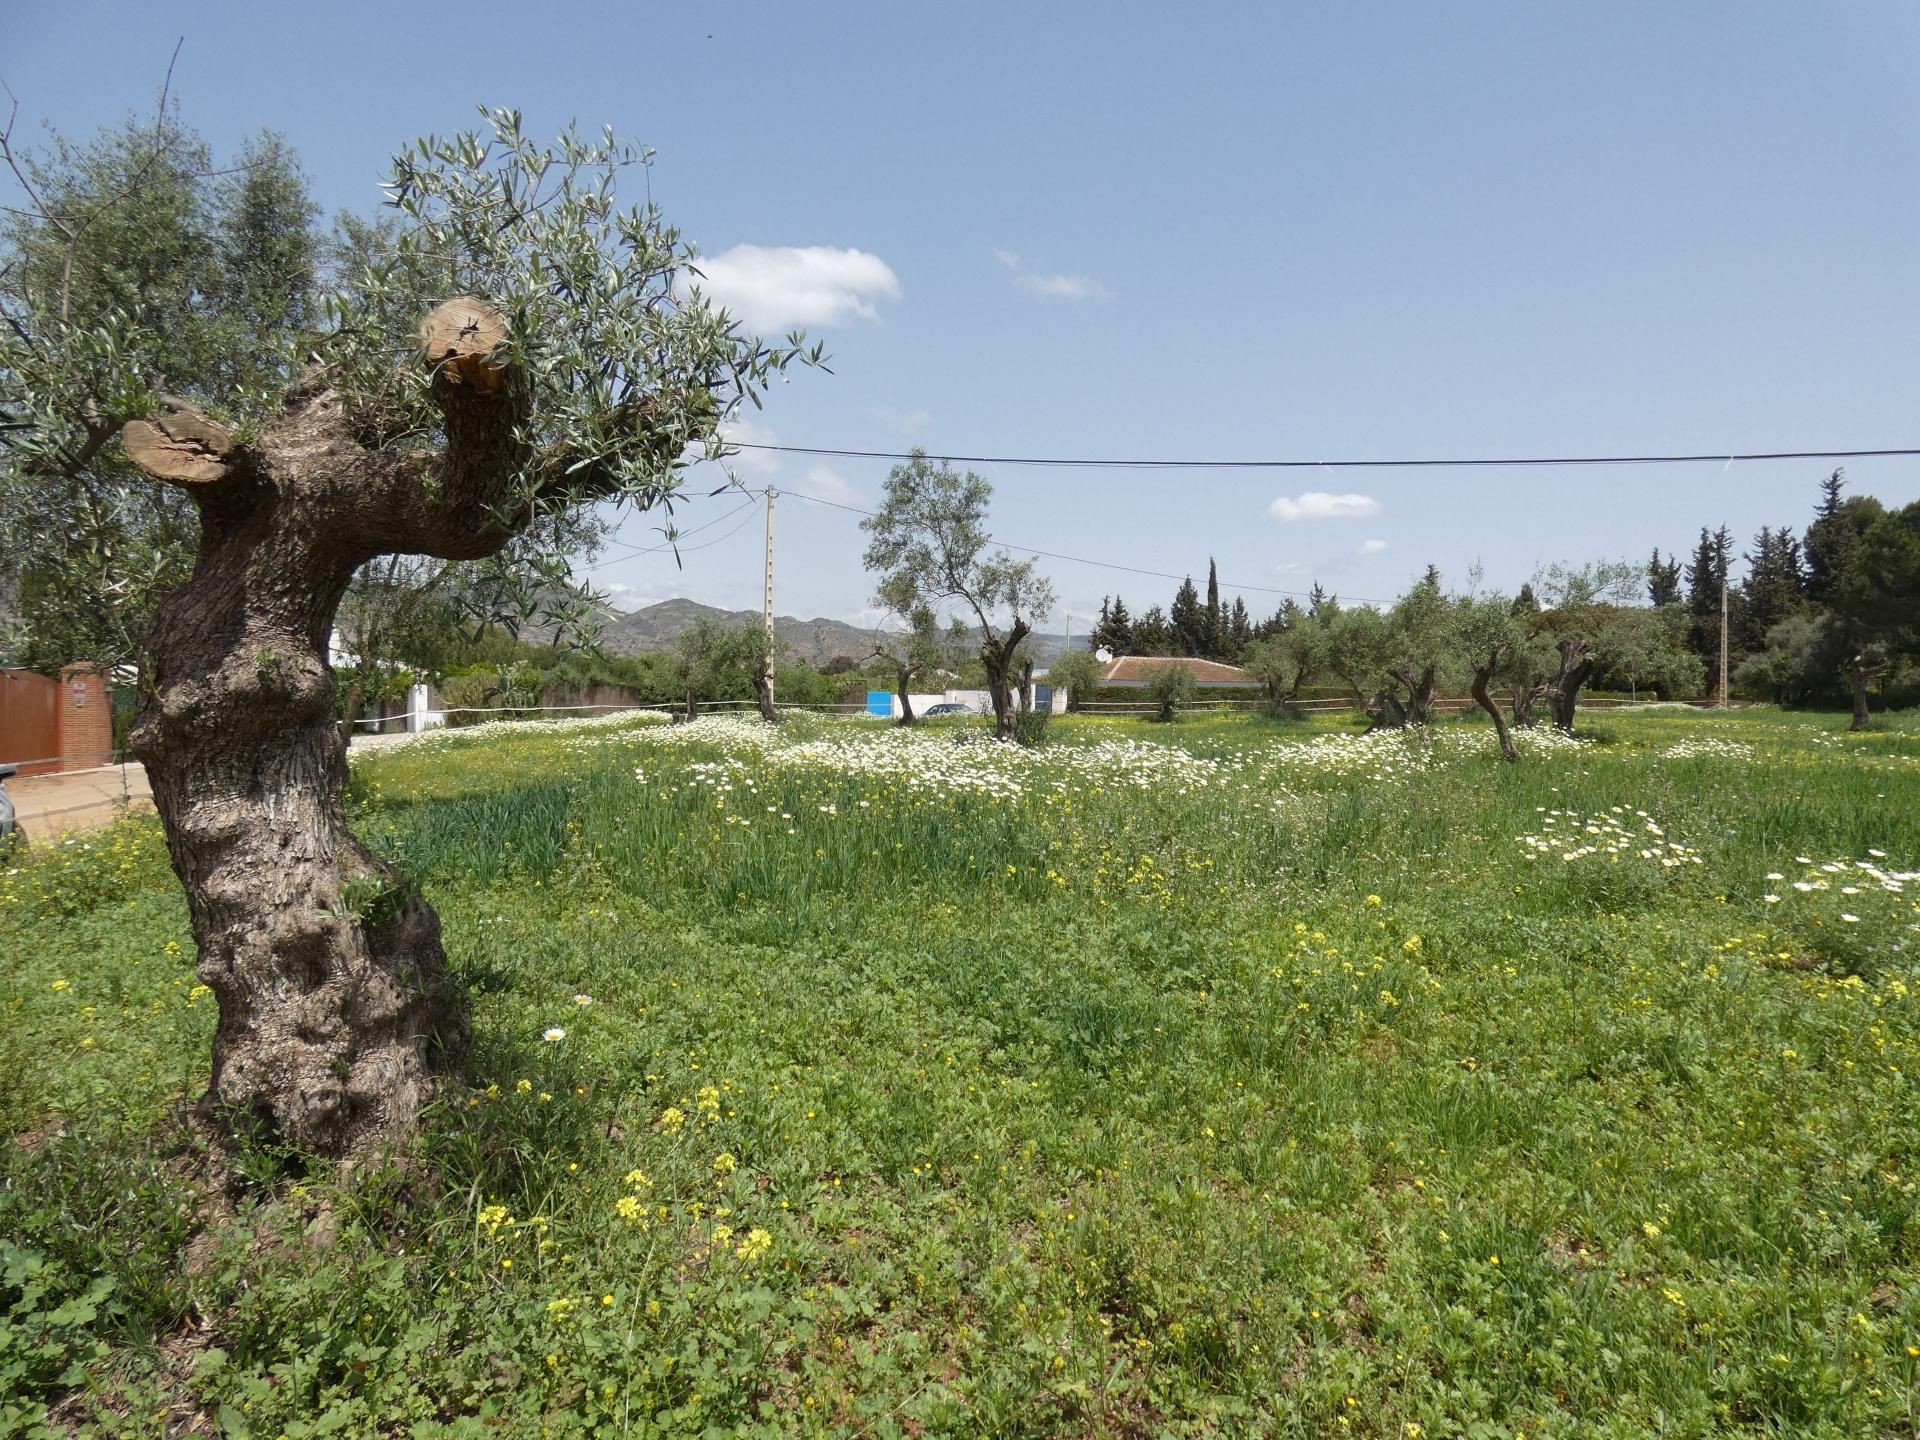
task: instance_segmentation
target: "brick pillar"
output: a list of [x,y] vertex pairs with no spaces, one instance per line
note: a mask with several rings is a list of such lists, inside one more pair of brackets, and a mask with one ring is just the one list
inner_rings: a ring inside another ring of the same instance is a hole
[[107,673],[93,664],[74,664],[61,669],[58,702],[59,751],[62,771],[107,765],[112,759],[112,703]]

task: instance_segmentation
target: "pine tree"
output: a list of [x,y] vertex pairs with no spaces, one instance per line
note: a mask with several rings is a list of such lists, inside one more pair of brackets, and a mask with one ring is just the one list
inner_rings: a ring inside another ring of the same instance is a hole
[[1838,468],[1822,482],[1822,500],[1806,533],[1804,545],[1806,594],[1816,603],[1832,608],[1837,602],[1844,577],[1860,534],[1868,520],[1867,507],[1878,513],[1877,501],[1861,496],[1843,498],[1844,471]]
[[1143,656],[1164,656],[1172,653],[1174,638],[1173,629],[1161,607],[1154,605],[1132,626],[1132,654]]
[[1090,634],[1088,644],[1089,650],[1097,651],[1109,645],[1111,626],[1110,597],[1103,596],[1100,615]]
[[1210,556],[1207,598],[1202,623],[1202,644],[1197,653],[1203,658],[1220,661],[1227,644],[1226,623],[1221,605],[1216,561]]
[[1648,591],[1650,603],[1657,607],[1677,603],[1681,597],[1681,564],[1677,556],[1671,556],[1663,560],[1659,549],[1655,546],[1648,567]]
[[1248,611],[1242,598],[1236,595],[1226,625],[1226,642],[1222,658],[1237,665],[1244,657],[1253,640],[1253,632]]
[[1199,657],[1205,642],[1205,614],[1200,603],[1198,591],[1188,576],[1176,592],[1168,616],[1172,632],[1173,653],[1185,657]]
[[1319,582],[1315,579],[1309,596],[1308,615],[1315,620],[1321,619],[1323,608],[1327,607],[1331,598]]
[[1746,555],[1750,571],[1742,588],[1741,623],[1736,645],[1742,650],[1757,651],[1764,648],[1769,630],[1802,608],[1804,585],[1799,545],[1789,526],[1776,530],[1763,526],[1755,541],[1755,548]]
[[1528,616],[1536,614],[1540,608],[1537,597],[1530,582],[1524,582],[1512,603],[1510,609],[1512,616]]
[[1712,533],[1702,526],[1693,562],[1687,568],[1688,645],[1711,670],[1717,665],[1722,589],[1726,585],[1733,544],[1730,531],[1724,526]]
[[1115,656],[1126,655],[1136,653],[1132,621],[1122,598],[1115,594],[1109,620],[1109,636],[1106,648]]
[[1437,565],[1429,563],[1419,585],[1427,590],[1436,594],[1442,590],[1442,577]]

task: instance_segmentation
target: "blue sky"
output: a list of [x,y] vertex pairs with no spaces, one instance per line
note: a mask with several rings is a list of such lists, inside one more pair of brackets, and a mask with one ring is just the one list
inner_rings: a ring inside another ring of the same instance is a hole
[[[470,126],[477,102],[518,105],[537,134],[575,117],[658,149],[652,194],[722,272],[742,311],[777,328],[804,319],[832,351],[834,375],[802,374],[775,391],[752,434],[790,444],[997,454],[1263,458],[1860,448],[1920,444],[1920,9],[1909,4],[1021,5],[242,5],[12,3],[0,10],[0,72],[20,97],[23,120],[81,135],[151,102],[176,38],[186,37],[173,83],[185,116],[223,152],[263,125],[291,139],[326,209],[373,207],[388,154],[415,134]],[[1824,466],[1800,462],[1635,470],[1177,473],[994,471],[993,530],[1016,543],[1204,578],[1210,554],[1228,582],[1384,598],[1432,561],[1457,579],[1478,559],[1490,584],[1512,589],[1540,564],[1686,549],[1701,525],[1805,524]],[[793,499],[780,504],[779,610],[853,618],[869,599],[856,516]],[[692,536],[680,572],[660,553],[603,564],[594,577],[628,600],[675,595],[757,609],[760,525],[745,514]],[[878,495],[885,462],[744,461],[742,477],[860,506]],[[1076,632],[1116,588],[1137,613],[1173,584],[1047,560]],[[1920,460],[1852,462],[1851,485],[1900,504],[1920,497]],[[687,528],[725,514],[725,499],[684,510]],[[625,539],[646,546],[654,519],[636,517]],[[1298,499],[1307,492],[1367,497],[1342,506]],[[1282,597],[1246,591],[1256,615]]]

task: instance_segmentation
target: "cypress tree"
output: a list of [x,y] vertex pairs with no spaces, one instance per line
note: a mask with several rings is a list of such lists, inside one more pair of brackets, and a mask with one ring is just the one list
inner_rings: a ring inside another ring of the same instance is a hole
[[1210,556],[1206,604],[1202,624],[1202,646],[1198,653],[1203,658],[1220,661],[1227,644],[1226,621],[1222,611],[1217,573],[1217,562]]

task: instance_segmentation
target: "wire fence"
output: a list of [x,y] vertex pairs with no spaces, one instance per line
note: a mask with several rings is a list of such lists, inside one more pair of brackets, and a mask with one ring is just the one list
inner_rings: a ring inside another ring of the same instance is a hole
[[[551,706],[543,705],[514,705],[487,707],[453,707],[426,711],[427,715],[442,718],[428,728],[441,728],[453,716],[489,716],[515,718],[531,718],[595,712],[661,713],[680,714],[689,709],[685,701],[669,702],[611,703]],[[775,709],[815,713],[864,714],[867,708],[862,704],[814,704],[775,701]],[[693,707],[697,713],[740,710],[757,710],[758,702],[754,700],[695,700]],[[365,717],[354,722],[354,726],[404,725],[410,719],[408,711],[385,716]]]

